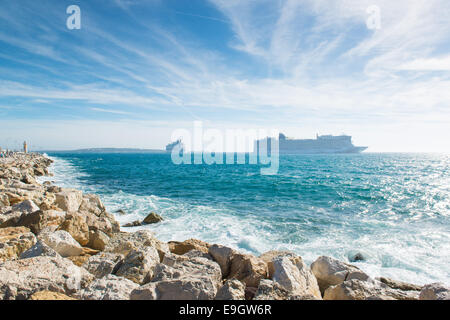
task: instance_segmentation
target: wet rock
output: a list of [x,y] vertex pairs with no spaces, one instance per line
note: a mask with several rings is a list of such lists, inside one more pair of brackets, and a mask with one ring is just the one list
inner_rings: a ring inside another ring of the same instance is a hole
[[441,283],[434,283],[426,285],[425,285],[420,292],[419,300],[450,300],[450,287],[446,286]]
[[209,253],[208,252],[210,246],[211,245],[203,241],[195,239],[190,239],[182,242],[175,241],[171,241],[168,243],[170,252],[175,254],[182,255],[192,250],[197,250],[205,253]]
[[321,292],[325,292],[326,289],[330,286],[340,284],[347,280],[356,279],[364,281],[370,277],[358,268],[327,256],[320,256],[316,261],[311,264],[311,269],[314,275],[317,279]]
[[419,292],[415,291],[404,291],[396,289],[392,289],[383,283],[376,280],[370,279],[363,281],[356,279],[351,279],[337,285],[331,286],[324,292],[324,300],[417,300],[419,297]]
[[239,280],[233,279],[226,281],[226,282],[219,290],[216,295],[215,300],[245,300],[245,285],[241,282]]
[[126,215],[127,214],[124,210],[120,209],[118,211],[117,209],[115,213],[118,213],[120,215]]
[[80,298],[84,300],[129,300],[131,292],[139,287],[139,285],[125,278],[112,275],[108,275],[102,278],[94,280],[88,287],[81,292]]
[[99,254],[91,257],[83,264],[83,267],[96,277],[101,278],[110,274],[116,273],[123,261],[123,255],[114,253],[103,252]]
[[76,266],[68,260],[60,257],[50,257],[41,256],[31,258],[5,262],[0,265],[0,299],[8,300],[12,300],[16,299],[20,300],[27,299],[35,292],[46,290],[65,294],[70,296],[81,289],[85,287],[93,280],[93,276],[83,269]]
[[355,254],[350,256],[349,259],[350,262],[354,262],[365,261],[366,259],[364,255],[361,253],[359,252]]
[[30,248],[35,244],[37,240],[33,233],[31,233],[29,229],[24,227],[9,227],[0,229],[0,262],[16,259],[24,252]]
[[153,276],[155,267],[159,262],[159,255],[156,249],[152,247],[146,247],[148,248],[136,249],[133,250],[128,253],[123,262],[115,274],[118,276],[121,276],[130,280],[138,284],[143,284],[149,282]]
[[159,215],[153,212],[150,213],[150,214],[146,216],[142,223],[143,225],[148,224],[152,224],[157,223],[163,221],[163,218]]
[[40,240],[41,240],[63,257],[76,256],[83,254],[83,250],[79,243],[66,231],[60,230],[55,232],[42,234],[40,236]]
[[32,294],[28,300],[49,300],[53,301],[58,300],[77,300],[66,295],[61,293],[44,290],[45,291],[40,291],[33,294]]
[[123,227],[127,227],[127,228],[131,227],[135,227],[140,226],[143,224],[139,221],[138,220],[128,223],[124,224]]

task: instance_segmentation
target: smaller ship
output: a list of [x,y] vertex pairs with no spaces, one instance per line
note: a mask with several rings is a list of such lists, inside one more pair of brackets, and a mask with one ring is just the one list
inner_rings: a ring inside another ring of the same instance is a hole
[[166,151],[168,152],[172,152],[172,151],[176,146],[180,145],[181,146],[180,149],[181,152],[184,148],[184,146],[181,139],[178,139],[177,141],[170,143],[166,146]]

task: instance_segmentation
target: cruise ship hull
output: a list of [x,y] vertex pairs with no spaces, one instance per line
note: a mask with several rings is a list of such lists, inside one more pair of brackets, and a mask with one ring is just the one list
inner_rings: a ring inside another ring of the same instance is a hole
[[[278,149],[280,154],[353,154],[360,153],[366,150],[369,147],[361,146],[354,146],[351,140],[351,136],[341,135],[343,136],[317,136],[316,139],[288,139],[281,133],[278,142]],[[258,150],[260,143],[265,143],[262,145],[266,145],[270,148],[270,140],[265,142],[264,139],[256,141],[255,146],[255,150]]]
[[301,149],[280,149],[279,152],[281,154],[357,154],[362,152],[366,150],[368,147],[353,147],[355,148],[347,149],[339,149],[341,150],[333,149]]

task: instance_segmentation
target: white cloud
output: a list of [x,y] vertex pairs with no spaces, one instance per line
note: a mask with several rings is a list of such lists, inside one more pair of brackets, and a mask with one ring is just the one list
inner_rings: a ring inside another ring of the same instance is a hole
[[[381,126],[408,121],[410,127],[422,128],[421,121],[436,122],[436,126],[443,126],[442,121],[450,118],[450,78],[448,74],[428,75],[424,71],[450,71],[450,58],[445,51],[450,23],[445,13],[450,11],[450,3],[445,0],[363,0],[359,1],[341,0],[332,1],[326,0],[210,0],[225,18],[217,23],[227,22],[235,36],[226,40],[230,48],[246,54],[259,70],[258,74],[201,42],[189,31],[164,29],[147,21],[133,21],[141,27],[139,40],[122,38],[102,27],[100,22],[90,25],[88,39],[99,46],[82,46],[83,41],[72,45],[73,57],[69,60],[56,50],[51,41],[21,39],[0,32],[0,41],[64,64],[79,67],[79,74],[89,75],[103,81],[101,85],[67,79],[59,81],[32,84],[20,79],[0,81],[0,93],[1,97],[19,97],[44,101],[51,103],[68,100],[105,106],[94,110],[128,116],[130,108],[167,109],[175,106],[197,111],[194,117],[208,118],[199,108],[209,112],[231,110],[223,117],[231,122],[249,121],[240,117],[239,112],[253,111],[254,117],[270,126],[271,122],[288,123],[302,122],[306,119],[317,126],[323,123],[330,127],[335,123],[340,123],[357,132],[357,128],[375,121]],[[381,30],[372,31],[366,28],[367,8],[372,5],[379,5],[381,12]],[[49,62],[31,65],[55,73],[60,77],[59,69]],[[116,4],[130,12],[134,7],[135,1],[116,0]],[[10,55],[12,61],[25,64],[25,60]],[[424,133],[417,129],[410,133],[418,136]],[[29,70],[30,78],[35,78],[35,74]],[[20,78],[27,79],[26,74],[21,74]],[[109,108],[108,104],[114,104],[114,109]]]
[[450,56],[446,56],[444,57],[428,58],[416,59],[412,61],[406,62],[397,67],[399,70],[418,71],[450,71]]

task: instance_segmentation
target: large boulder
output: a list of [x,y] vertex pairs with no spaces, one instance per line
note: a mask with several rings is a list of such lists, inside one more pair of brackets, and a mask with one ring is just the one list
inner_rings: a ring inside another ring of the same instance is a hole
[[58,229],[67,231],[75,240],[83,246],[86,246],[89,242],[90,235],[89,232],[89,227],[86,221],[86,217],[80,213],[74,212],[66,214],[65,220],[61,224]]
[[17,224],[19,226],[24,226],[29,228],[34,233],[39,235],[43,229],[50,228],[56,230],[60,224],[65,220],[66,213],[61,211],[51,210],[43,211],[39,210],[26,215],[22,215]]
[[39,210],[40,208],[31,200],[26,200],[22,202],[12,206],[11,211],[15,212],[17,211],[23,213],[21,214],[26,214],[34,212]]
[[30,248],[24,252],[20,255],[20,259],[24,259],[36,257],[41,256],[57,257],[60,256],[58,253],[42,241],[38,240],[35,245]]
[[182,255],[192,250],[196,250],[201,251],[208,254],[208,250],[210,246],[211,245],[203,241],[195,239],[189,239],[182,242],[175,241],[171,241],[168,243],[170,251],[170,252],[175,254]]
[[[423,286],[408,283],[384,277],[380,277],[375,279],[379,281],[394,289],[398,289],[404,291],[421,291],[422,287]],[[359,279],[362,280],[364,279]]]
[[245,300],[245,285],[241,282],[240,281],[235,279],[231,279],[231,280],[226,281],[224,285],[219,289],[216,295],[215,300]]
[[47,300],[53,301],[58,300],[77,300],[64,294],[45,290],[32,294],[28,300],[42,300],[40,301]]
[[63,257],[76,256],[83,254],[83,250],[79,243],[66,231],[60,230],[55,232],[49,233],[45,233],[41,234],[39,238]]
[[106,210],[102,202],[98,196],[94,194],[84,194],[82,197],[82,201],[79,210],[83,212],[89,212],[94,214],[99,217],[102,213],[106,212]]
[[288,256],[288,255],[292,256],[296,256],[295,254],[289,251],[281,251],[273,250],[264,253],[259,256],[259,258],[267,264],[268,268],[269,278],[271,279],[273,276],[274,270],[272,261],[276,258],[280,256]]
[[103,251],[108,243],[110,239],[105,233],[100,230],[90,230],[89,233],[89,241],[87,245],[90,248],[97,250]]
[[155,269],[155,275],[151,282],[140,287],[134,290],[130,297],[133,300],[211,300],[216,296],[218,287],[220,286],[222,277],[219,265],[213,261],[203,258],[198,258],[186,259],[186,257],[178,256],[179,260],[169,259],[164,259],[170,261],[171,266],[162,263],[157,265]]
[[208,259],[214,261],[213,257],[208,253],[202,252],[204,251],[195,250],[191,250],[186,253],[182,255],[183,257],[192,258],[200,257]]
[[216,289],[212,283],[206,279],[195,277],[183,277],[183,278],[168,280],[157,282],[151,282],[132,291],[130,298],[132,300],[210,300],[214,298],[216,294]]
[[232,259],[235,253],[235,251],[231,248],[224,246],[215,244],[211,246],[210,245],[208,252],[219,265],[220,266],[223,278],[226,278],[230,272],[231,264]]
[[4,228],[5,227],[9,227],[18,226],[18,222],[21,218],[21,217],[32,213],[41,210],[32,200],[26,200],[12,206],[10,211],[5,213],[1,215],[0,220],[0,227]]
[[256,293],[253,300],[288,300],[290,296],[289,292],[280,285],[272,280],[266,279],[261,280]]
[[140,249],[135,249],[129,252],[125,258],[123,262],[115,274],[118,276],[121,276],[130,280],[138,284],[144,284],[148,282],[153,278],[155,266],[159,263],[160,259],[159,255],[157,251],[154,247],[147,247]]
[[40,256],[31,258],[5,262],[0,265],[0,299],[9,300],[19,300],[28,299],[33,293],[45,290],[61,293],[71,296],[87,286],[93,280],[93,276],[85,270],[76,266],[68,260],[60,257],[52,257]]
[[82,255],[80,256],[70,256],[66,258],[73,262],[72,263],[79,267],[82,267],[91,256],[89,255]]
[[280,255],[272,260],[273,270],[272,280],[288,291],[290,295],[305,296],[312,296],[321,299],[321,294],[315,277],[308,266],[303,261],[301,257],[290,254],[285,255]]
[[381,282],[373,279],[369,279],[365,281],[355,279],[351,279],[337,285],[331,286],[324,292],[324,300],[417,300],[419,297],[419,291],[404,291],[396,289],[393,289]]
[[439,283],[433,283],[431,284],[425,285],[422,289],[420,293],[419,299],[422,300],[450,300],[450,287],[443,285],[445,284]]
[[123,255],[114,253],[103,252],[93,256],[88,259],[83,265],[83,267],[96,277],[99,278],[112,274],[116,273],[123,261]]
[[81,291],[79,297],[84,300],[129,300],[130,295],[133,290],[138,288],[139,285],[125,278],[112,275],[108,275],[102,278],[94,280],[87,288]]
[[321,256],[315,261],[311,265],[311,269],[318,282],[320,289],[322,293],[329,287],[335,285],[340,284],[347,280],[356,279],[364,281],[370,277],[358,268],[354,266],[326,256]]
[[265,279],[261,280],[258,288],[253,299],[254,300],[322,300],[315,296],[309,294],[303,295],[293,294],[286,290],[279,284],[272,280]]
[[14,193],[10,192],[6,192],[5,194],[8,198],[8,199],[10,206],[14,206],[14,205],[22,202],[26,200],[27,200],[24,196]]
[[267,263],[260,259],[252,255],[246,254],[235,253],[232,258],[231,263],[230,271],[226,278],[232,279],[236,279],[244,283],[248,287],[258,287],[260,280],[268,277],[268,272]]
[[63,189],[63,190],[55,195],[55,203],[58,207],[64,211],[71,212],[75,212],[79,210],[81,204],[83,199],[81,191],[73,189]]
[[29,229],[24,227],[11,227],[7,228],[0,228],[0,262],[16,259],[25,251],[32,247],[36,242],[36,238],[33,233],[31,233]]
[[222,283],[222,274],[219,265],[215,262],[209,259],[201,257],[193,257],[193,258],[171,254],[170,254],[166,254],[161,264],[158,264],[155,269],[155,275],[152,281],[158,281],[186,276],[186,275],[200,277],[209,277],[218,289]]
[[120,226],[119,224],[112,215],[106,212],[103,212],[98,216],[91,212],[83,211],[79,212],[86,217],[86,223],[88,224],[89,230],[95,231],[97,230],[101,231],[110,237],[119,232],[120,232]]
[[135,249],[144,248],[149,246],[155,248],[158,252],[160,257],[160,261],[162,261],[164,254],[169,253],[169,247],[167,243],[162,242],[156,238],[152,232],[148,230],[140,230],[135,232],[131,233],[122,232],[118,233],[113,236],[105,247],[104,251],[107,252],[118,253],[126,255],[131,251]]

